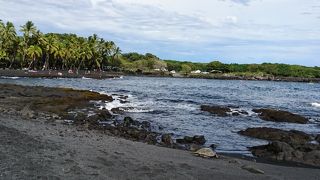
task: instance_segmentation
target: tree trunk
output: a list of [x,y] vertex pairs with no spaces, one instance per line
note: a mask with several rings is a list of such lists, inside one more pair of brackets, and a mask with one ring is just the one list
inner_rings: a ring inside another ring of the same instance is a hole
[[45,62],[43,66],[42,70],[48,70],[50,57],[49,56],[48,54],[47,56]]
[[[35,61],[35,56],[29,65],[28,67],[28,71],[34,63]],[[34,69],[33,67],[32,69]]]

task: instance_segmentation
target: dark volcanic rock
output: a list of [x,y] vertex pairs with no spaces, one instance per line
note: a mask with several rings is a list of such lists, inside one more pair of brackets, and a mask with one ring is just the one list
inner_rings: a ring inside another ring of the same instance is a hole
[[308,119],[302,116],[285,111],[269,109],[253,109],[254,112],[259,113],[259,117],[264,120],[268,121],[281,122],[286,122],[293,123],[306,124],[308,121]]
[[161,140],[162,144],[166,145],[164,146],[169,146],[169,147],[173,145],[174,143],[172,138],[170,134],[164,134],[161,136]]
[[318,134],[315,139],[319,144],[320,142],[320,134]]
[[316,166],[320,166],[320,147],[319,145],[311,144],[290,144],[283,142],[278,141],[274,141],[267,145],[253,147],[249,148],[253,154],[254,156],[270,159],[282,161],[288,161],[297,162],[310,165]]
[[112,113],[117,114],[123,114],[124,112],[124,110],[123,110],[118,107],[116,108],[112,108],[111,111]]
[[201,105],[201,109],[202,111],[206,111],[212,114],[216,114],[215,115],[223,117],[228,116],[228,113],[232,112],[231,111],[231,109],[227,107],[217,106],[211,106],[205,105]]
[[203,136],[195,135],[197,136],[189,137],[191,136],[186,136],[182,139],[176,139],[176,142],[180,144],[194,144],[201,145],[205,144],[206,141],[204,136]]
[[272,128],[267,128],[264,127],[260,128],[249,128],[243,131],[240,131],[238,132],[239,134],[251,137],[256,138],[273,141],[280,141],[288,143],[305,143],[309,141],[311,141],[311,136],[303,132],[294,130],[288,131]]
[[157,136],[159,136],[155,133],[150,133],[146,136],[145,141],[146,143],[151,144],[156,144],[157,142]]
[[[97,111],[95,115],[90,116],[84,120],[90,124],[96,124],[101,121],[105,121],[109,120],[113,117],[108,110],[104,109],[105,110],[101,110]],[[75,121],[79,121],[83,122],[82,117],[83,119],[83,116],[79,116],[79,118],[77,114],[77,116],[75,116]]]

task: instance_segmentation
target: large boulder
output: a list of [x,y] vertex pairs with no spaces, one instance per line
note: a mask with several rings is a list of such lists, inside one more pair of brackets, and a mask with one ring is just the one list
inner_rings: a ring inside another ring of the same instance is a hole
[[253,112],[258,113],[260,118],[267,121],[280,122],[297,123],[302,124],[306,124],[308,121],[308,119],[300,115],[294,114],[286,111],[270,109],[253,109]]
[[232,112],[230,108],[226,107],[219,106],[215,106],[201,105],[201,110],[204,111],[208,112],[212,114],[216,114],[215,115],[223,117],[227,116],[229,115],[227,114]]
[[288,131],[272,128],[260,127],[262,128],[250,128],[238,132],[239,134],[255,138],[267,140],[272,141],[280,141],[288,143],[297,143],[301,144],[302,143],[306,143],[312,140],[311,136],[303,132],[294,130]]
[[258,146],[249,148],[254,156],[269,159],[283,161],[288,161],[301,163],[320,167],[320,146],[318,145],[306,143],[307,144],[290,144],[283,142],[278,141],[274,141],[266,145]]
[[182,139],[176,139],[176,142],[180,144],[189,144],[204,145],[206,141],[205,137],[202,135],[196,135],[192,137],[188,136],[186,136]]

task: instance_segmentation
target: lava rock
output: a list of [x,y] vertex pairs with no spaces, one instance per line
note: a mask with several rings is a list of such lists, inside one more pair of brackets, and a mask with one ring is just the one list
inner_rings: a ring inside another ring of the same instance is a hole
[[253,112],[258,113],[260,118],[267,121],[280,122],[297,123],[302,124],[306,124],[308,121],[308,119],[300,115],[294,114],[286,111],[270,109],[253,109]]
[[166,146],[172,146],[174,143],[172,138],[170,134],[164,134],[161,136],[161,140],[162,144],[164,144]]
[[306,143],[312,139],[311,136],[303,132],[294,130],[288,131],[273,128],[269,128],[263,127],[261,128],[249,128],[243,131],[240,131],[238,132],[239,134],[251,137],[256,138],[273,141],[280,141],[288,143]]
[[320,134],[318,134],[315,139],[319,144],[320,142]]
[[157,134],[155,133],[150,133],[146,136],[145,141],[145,142],[149,144],[153,144],[153,145],[157,143]]
[[231,111],[231,109],[227,107],[217,106],[211,106],[205,105],[201,105],[201,110],[204,111],[208,112],[212,114],[216,114],[215,115],[223,117],[228,116],[228,113],[232,112]]
[[200,136],[198,135],[191,137],[190,136],[186,136],[182,139],[176,139],[176,142],[182,144],[191,144],[204,145],[206,141],[204,136],[202,135]]
[[278,141],[274,141],[266,145],[258,146],[249,148],[254,156],[269,159],[281,161],[286,161],[297,162],[314,166],[316,166],[320,167],[320,147],[319,145],[306,143],[307,144],[290,144],[283,142]]

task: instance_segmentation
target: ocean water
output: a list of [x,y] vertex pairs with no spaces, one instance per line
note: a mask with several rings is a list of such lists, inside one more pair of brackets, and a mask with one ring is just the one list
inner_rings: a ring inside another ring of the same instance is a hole
[[[145,121],[150,121],[153,126],[155,131],[166,133],[173,133],[175,137],[199,135],[204,135],[207,140],[207,145],[214,144],[218,145],[217,152],[236,153],[250,155],[246,147],[266,144],[266,141],[247,137],[237,134],[238,131],[251,127],[270,127],[288,130],[294,129],[313,134],[320,134],[320,84],[285,82],[249,81],[216,80],[198,79],[168,78],[146,77],[134,77],[126,76],[121,78],[98,80],[84,78],[80,79],[11,78],[0,77],[0,83],[10,83],[26,85],[37,85],[53,87],[67,87],[90,90],[102,93],[112,94],[116,100],[103,106],[108,109],[116,107],[132,107],[127,110],[126,115],[130,116],[137,120]],[[257,114],[251,111],[255,108],[274,108],[297,113],[310,118],[310,123],[302,125],[298,124],[268,122],[258,118]],[[205,104],[208,105],[218,105],[234,107],[249,112],[249,115],[243,115],[235,117],[219,117],[200,111],[200,106]],[[118,95],[127,95],[129,103],[121,104]]]

